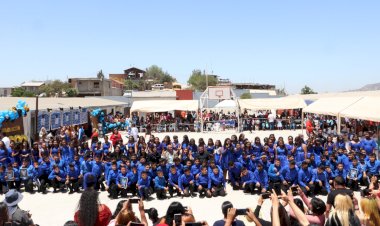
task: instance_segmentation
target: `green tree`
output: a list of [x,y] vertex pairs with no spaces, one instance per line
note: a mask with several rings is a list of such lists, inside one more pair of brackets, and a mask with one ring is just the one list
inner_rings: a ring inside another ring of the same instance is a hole
[[316,92],[312,89],[306,85],[301,89],[301,93],[302,95],[309,94],[317,94],[317,92]]
[[242,95],[241,93],[240,99],[252,99],[252,95],[249,93],[243,93]]
[[[195,70],[193,70],[191,75],[188,80],[188,84],[191,85],[192,88],[199,91],[203,91],[207,88],[206,81],[206,75],[202,74],[201,70],[197,69]],[[214,76],[207,75],[208,85],[209,86],[213,86],[217,85],[218,81]]]
[[46,96],[51,97],[49,96],[54,96],[57,94],[59,95],[57,96],[62,96],[64,92],[65,93],[67,94],[70,89],[72,88],[70,83],[64,82],[63,82],[60,80],[54,80],[53,82],[47,83],[39,88],[39,94],[44,93],[46,93]]
[[148,68],[146,68],[146,72],[145,77],[148,79],[153,80],[154,83],[162,83],[169,82],[167,83],[175,82],[176,80],[175,78],[171,76],[168,72],[164,72],[161,68],[156,65],[153,65]]
[[97,78],[100,79],[104,79],[105,76],[104,75],[101,69],[97,74]]
[[32,97],[36,95],[35,93],[28,91],[21,87],[16,87],[18,88],[14,88],[11,94],[12,97]]
[[72,88],[71,88],[67,90],[66,91],[66,95],[69,97],[76,97],[77,96],[77,92],[76,89]]
[[125,80],[125,83],[124,83],[127,90],[141,90],[142,87],[140,87],[140,83],[137,81],[129,80]]

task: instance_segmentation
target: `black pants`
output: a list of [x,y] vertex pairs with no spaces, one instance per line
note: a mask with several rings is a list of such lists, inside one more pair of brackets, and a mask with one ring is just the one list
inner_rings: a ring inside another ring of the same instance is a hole
[[281,184],[282,185],[281,181],[271,181],[270,179],[268,189],[269,191],[273,191],[271,190],[274,189],[277,195],[281,195],[281,186],[282,188]]
[[206,191],[208,191],[207,186],[208,186],[206,183],[205,185],[201,185],[202,187],[200,190],[198,186],[198,190],[200,198],[205,198],[203,197],[211,198],[212,194],[210,194]]
[[7,181],[7,185],[9,190],[11,189],[15,189],[19,191],[20,190],[21,182],[22,181]]
[[171,197],[173,197],[173,193],[176,191],[178,196],[182,195],[181,194],[181,191],[175,187],[170,184],[168,185],[169,189],[169,193]]
[[27,192],[31,192],[29,193],[33,192],[33,180],[30,178],[28,179],[20,181],[24,184],[25,190]]
[[309,187],[309,191],[307,191],[305,187],[301,187],[302,190],[304,194],[306,194],[308,196],[314,196],[314,194],[315,184],[310,185],[308,182],[307,185]]
[[359,185],[358,180],[348,179],[347,182],[347,188],[348,186],[351,190],[358,191],[359,189]]
[[38,189],[39,192],[46,193],[46,190],[49,183],[50,185],[50,182],[48,178],[48,175],[42,175],[39,177],[40,183],[40,187]]
[[110,198],[115,199],[119,198],[118,197],[118,188],[115,182],[113,181],[112,180],[109,186],[109,189],[108,190]]
[[53,187],[55,193],[57,189],[63,189],[65,184],[63,183],[65,182],[60,181],[55,178],[54,179],[50,181]]
[[319,195],[324,195],[324,196],[328,194],[327,190],[324,184],[322,184],[322,186],[317,182],[315,182],[314,194],[316,195],[321,194]]
[[136,188],[137,183],[133,183],[129,185],[128,184],[127,191],[128,192],[132,193],[133,196],[136,196],[137,194],[137,186]]
[[244,189],[244,193],[254,193],[255,187],[255,183],[246,183],[243,189]]
[[120,188],[119,185],[117,189],[118,191],[118,195],[119,193],[122,198],[126,198],[127,196],[128,191],[127,188],[122,188],[124,187]]
[[281,187],[281,188],[286,194],[287,192],[290,188],[291,187],[296,184],[292,183],[294,182],[287,181],[287,185],[284,185],[282,182]]
[[226,191],[225,193],[223,185],[219,185],[217,186],[213,186],[214,192],[213,190],[212,195],[213,197],[222,196],[222,197],[226,196]]
[[[237,181],[240,181],[240,179],[238,180],[236,180],[235,183],[231,182],[231,187],[232,185],[233,190],[240,190],[241,188],[241,186],[239,182]],[[239,185],[236,184],[236,182],[238,182]]]
[[97,190],[101,189],[103,191],[105,190],[105,186],[103,182],[105,181],[105,179],[104,175],[99,176],[97,178],[97,182],[95,186],[96,191]]
[[151,193],[150,191],[150,187],[143,187],[139,189],[138,188],[139,197],[143,199],[147,199],[149,198]]
[[186,197],[190,197],[188,196],[193,195],[194,191],[194,184],[189,184],[187,185],[183,185],[184,189],[184,194],[182,194]]
[[166,193],[165,189],[159,188],[155,188],[155,192],[156,192],[157,199],[161,200],[162,199],[166,199]]
[[78,192],[79,192],[79,179],[70,179],[69,182],[68,186],[70,190],[70,192],[75,192],[73,191]]
[[0,182],[0,195],[1,195],[7,192],[7,183],[5,182]]

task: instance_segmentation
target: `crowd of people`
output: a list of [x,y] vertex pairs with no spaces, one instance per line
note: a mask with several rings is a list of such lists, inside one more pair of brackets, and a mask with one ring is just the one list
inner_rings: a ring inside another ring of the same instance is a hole
[[[350,211],[350,207],[340,206],[342,202],[354,199],[351,191],[361,191],[362,197],[370,197],[379,190],[380,162],[377,158],[377,145],[370,132],[366,132],[363,137],[353,136],[351,141],[341,136],[334,137],[325,135],[320,128],[317,133],[310,133],[308,139],[304,139],[302,135],[295,137],[276,137],[272,134],[262,140],[257,136],[252,142],[243,134],[231,136],[223,141],[211,138],[206,141],[201,138],[197,141],[184,135],[180,143],[178,136],[166,136],[162,141],[152,134],[146,142],[144,137],[135,133],[129,136],[126,144],[118,129],[114,130],[110,136],[105,136],[102,142],[95,132],[89,142],[84,138],[82,128],[64,127],[54,135],[42,135],[40,140],[29,146],[28,142],[17,143],[7,138],[4,133],[0,145],[0,193],[36,192],[47,193],[50,186],[54,193],[61,191],[77,192],[91,188],[96,191],[108,191],[110,199],[133,197],[137,196],[141,201],[150,201],[154,193],[157,199],[167,199],[174,196],[208,198],[227,195],[226,185],[246,193],[259,194],[264,198],[271,197],[274,203],[278,195],[293,208],[289,216],[297,216],[299,210],[292,207],[293,193],[299,194],[306,205],[303,210],[307,207],[316,216],[305,220],[321,225],[326,221],[336,221],[341,220],[342,213],[331,219],[331,208],[339,206],[345,211]],[[340,193],[349,194],[348,198],[344,196],[337,206],[336,198]],[[326,204],[315,195],[328,195]],[[80,211],[75,217],[80,220]],[[356,211],[356,203],[351,206]],[[99,206],[99,211],[107,208]],[[253,214],[248,210],[247,215]]]

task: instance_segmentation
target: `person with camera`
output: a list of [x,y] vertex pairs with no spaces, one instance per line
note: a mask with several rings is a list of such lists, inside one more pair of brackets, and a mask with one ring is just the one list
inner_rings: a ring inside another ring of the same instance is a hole
[[228,201],[224,201],[222,205],[222,211],[224,218],[215,222],[214,222],[213,226],[243,226],[245,225],[243,221],[236,219],[236,209],[234,208],[232,203]]
[[333,190],[329,193],[327,197],[326,208],[326,214],[325,212],[326,217],[328,217],[330,213],[331,209],[332,205],[333,207],[335,203],[335,197],[340,194],[343,195],[347,195],[351,197],[353,197],[353,191],[345,187],[345,183],[344,179],[340,176],[336,176],[338,177],[335,177],[333,182],[334,190]]

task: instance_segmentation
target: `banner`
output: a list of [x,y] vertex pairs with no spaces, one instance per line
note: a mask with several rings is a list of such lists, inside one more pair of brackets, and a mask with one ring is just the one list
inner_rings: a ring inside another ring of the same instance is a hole
[[70,111],[66,111],[68,112],[64,112],[62,115],[62,126],[68,126],[72,125],[72,112]]
[[51,130],[55,130],[59,128],[60,126],[61,128],[61,124],[62,112],[60,111],[55,111],[51,113],[50,117],[51,121],[50,126],[51,124]]
[[77,110],[73,110],[72,113],[72,123],[73,125],[77,125],[81,124],[80,122],[81,120],[80,115],[81,117],[81,113],[79,109],[75,109]]
[[80,118],[80,124],[84,124],[88,123],[88,113],[87,108],[83,108],[81,109]]
[[10,139],[11,140],[13,140],[17,142],[21,142],[24,140],[28,140],[28,139],[24,134],[24,130],[23,119],[21,116],[13,121],[8,120],[8,121],[3,122],[1,129],[1,132],[6,134]]
[[45,111],[39,111],[38,114],[38,121],[37,132],[39,133],[42,127],[44,127],[48,132],[50,129],[50,116],[49,112]]

